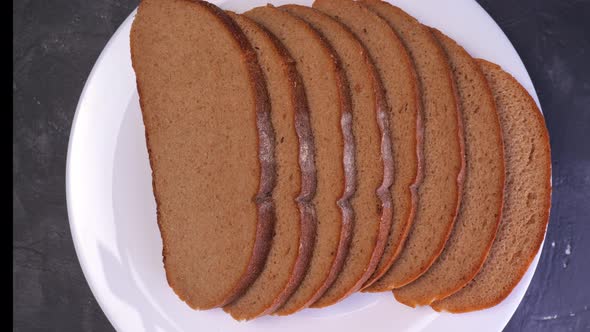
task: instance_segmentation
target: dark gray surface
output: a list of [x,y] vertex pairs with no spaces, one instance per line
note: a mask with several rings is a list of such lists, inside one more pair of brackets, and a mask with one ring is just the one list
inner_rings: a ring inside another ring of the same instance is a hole
[[[13,0],[13,66],[13,150],[13,249],[14,331],[112,331],[111,326],[97,304],[85,281],[75,254],[68,225],[65,197],[65,162],[69,132],[77,101],[87,77],[98,55],[114,31],[136,5],[137,1],[98,0],[55,0],[51,1]],[[480,2],[504,30],[521,56],[537,90],[550,133],[553,159],[553,204],[547,237],[537,272],[524,300],[505,331],[590,331],[590,181],[590,1],[550,0],[489,0]]]

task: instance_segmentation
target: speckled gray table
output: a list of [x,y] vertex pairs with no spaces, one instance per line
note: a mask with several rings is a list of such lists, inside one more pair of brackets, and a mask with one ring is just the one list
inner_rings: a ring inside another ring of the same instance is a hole
[[[14,331],[109,331],[113,329],[98,306],[85,281],[75,254],[68,225],[65,197],[65,165],[68,136],[76,104],[86,79],[99,53],[118,26],[137,4],[138,0],[55,0],[51,1],[13,0],[14,55],[13,92],[13,184],[13,249]],[[525,63],[539,95],[550,133],[553,158],[553,198],[550,224],[538,269],[526,296],[505,331],[590,331],[590,36],[590,0],[488,0],[480,2],[505,31]]]

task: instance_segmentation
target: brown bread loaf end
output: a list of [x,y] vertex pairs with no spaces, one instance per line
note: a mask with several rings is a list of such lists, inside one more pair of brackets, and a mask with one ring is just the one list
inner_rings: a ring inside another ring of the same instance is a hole
[[230,18],[214,5],[201,1],[169,0],[143,0],[140,5],[131,32],[131,54],[137,82],[153,179],[153,188],[157,206],[157,217],[163,243],[163,258],[168,282],[179,297],[194,309],[207,309],[222,306],[243,293],[259,274],[265,262],[272,236],[274,213],[270,194],[274,185],[273,137],[269,117],[269,103],[263,76],[256,60],[256,56],[245,36]]
[[548,220],[551,201],[551,161],[549,139],[543,116],[532,98],[522,86],[509,74],[500,67],[484,60],[478,60],[494,95],[502,129],[505,153],[506,180],[502,218],[497,234],[488,257],[479,273],[463,288],[447,298],[434,302],[431,306],[436,310],[456,313],[473,311],[492,307],[506,298],[522,278],[538,251],[543,240]]
[[431,29],[437,40],[448,55],[460,99],[461,112],[464,126],[466,166],[463,196],[456,224],[442,254],[426,273],[412,283],[394,291],[394,295],[398,301],[413,307],[417,305],[429,305],[435,300],[444,298],[465,286],[480,270],[487,256],[496,234],[501,217],[505,174],[503,142],[499,120],[491,90],[484,75],[476,61],[457,43],[437,30]]

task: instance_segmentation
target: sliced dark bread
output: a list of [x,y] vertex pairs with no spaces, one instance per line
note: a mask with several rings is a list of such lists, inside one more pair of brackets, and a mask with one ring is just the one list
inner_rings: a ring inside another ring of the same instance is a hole
[[270,194],[274,186],[273,135],[269,114],[270,106],[263,76],[253,50],[246,37],[235,23],[220,9],[206,2],[177,0],[142,0],[131,30],[131,57],[136,76],[153,179],[153,190],[157,205],[157,218],[163,242],[163,259],[168,283],[180,298],[193,308],[206,309],[225,305],[243,293],[259,274],[265,262],[272,237],[274,218],[273,206]]
[[416,202],[416,187],[420,181],[421,131],[420,101],[415,71],[406,49],[386,21],[359,3],[351,0],[315,0],[313,7],[331,16],[348,27],[366,47],[376,67],[384,88],[388,106],[388,119],[390,135],[392,148],[382,151],[382,158],[386,161],[393,160],[393,171],[385,170],[386,185],[381,188],[380,194],[384,203],[381,223],[392,225],[389,233],[382,233],[378,241],[378,247],[383,249],[383,254],[373,275],[364,285],[369,285],[386,272],[397,256],[407,236],[410,223],[413,219]]
[[492,244],[501,218],[505,174],[503,145],[500,125],[492,93],[484,75],[476,61],[457,43],[437,30],[431,29],[437,40],[448,55],[459,97],[465,137],[465,154],[466,166],[463,193],[460,208],[455,225],[442,253],[428,271],[415,281],[399,289],[394,290],[394,295],[397,300],[409,306],[428,305],[438,299],[444,298],[465,286],[477,273],[481,268]]
[[496,65],[484,60],[478,60],[494,95],[503,135],[505,154],[506,180],[502,218],[496,237],[483,267],[473,280],[460,290],[447,298],[435,302],[431,305],[435,310],[458,313],[479,310],[494,306],[507,297],[522,278],[540,247],[543,240],[549,216],[551,193],[551,163],[549,139],[543,116],[532,98],[522,86],[509,74]]
[[453,227],[460,201],[464,169],[462,122],[450,67],[447,57],[428,28],[420,24],[417,20],[400,9],[386,2],[375,0],[367,0],[362,3],[387,21],[405,45],[414,63],[419,82],[422,105],[424,130],[423,179],[418,190],[417,208],[413,224],[404,246],[398,258],[384,275],[371,286],[367,291],[381,291],[401,287],[413,281],[426,272],[442,251]]
[[[272,244],[265,267],[258,278],[242,296],[230,304],[225,306],[224,310],[237,320],[252,319],[259,316],[272,313],[282,305],[296,289],[305,274],[311,255],[315,232],[315,223],[307,208],[298,209],[297,198],[302,189],[302,183],[314,182],[315,172],[302,172],[299,165],[300,149],[299,140],[305,140],[304,146],[311,146],[313,139],[304,133],[309,131],[309,123],[307,113],[307,103],[304,90],[293,59],[278,39],[256,23],[244,16],[228,12],[246,35],[256,51],[259,62],[265,76],[271,104],[271,118],[276,138],[275,157],[277,169],[276,184],[272,194],[275,205],[276,216],[275,229]],[[306,127],[302,134],[298,139],[296,127]]]
[[376,191],[383,184],[384,176],[381,154],[381,145],[390,146],[390,137],[380,129],[379,118],[387,117],[387,106],[381,83],[377,72],[362,43],[343,25],[326,14],[312,8],[296,5],[287,5],[280,8],[304,20],[325,37],[339,55],[351,89],[352,105],[352,125],[355,150],[356,190],[351,202],[355,216],[351,246],[343,268],[336,280],[324,295],[314,303],[311,307],[322,307],[333,304],[359,289],[372,274],[381,257],[380,252],[376,245],[380,232],[389,232],[378,222],[381,218],[381,203]]
[[296,291],[276,313],[280,315],[290,314],[309,306],[327,289],[342,267],[350,239],[351,223],[351,215],[345,204],[338,204],[346,194],[346,174],[344,164],[345,141],[340,121],[346,116],[350,116],[350,99],[346,78],[343,74],[337,56],[320,34],[303,21],[286,12],[269,5],[252,9],[244,14],[266,28],[278,38],[296,61],[296,66],[301,76],[309,106],[309,112],[312,132],[314,137],[315,151],[309,151],[309,155],[314,154],[317,173],[317,187],[313,201],[317,215],[317,228],[315,245],[307,273]]

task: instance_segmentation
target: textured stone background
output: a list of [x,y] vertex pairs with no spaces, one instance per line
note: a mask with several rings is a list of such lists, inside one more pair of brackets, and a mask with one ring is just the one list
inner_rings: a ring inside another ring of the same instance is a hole
[[[137,4],[138,0],[55,0],[51,1],[13,0],[13,66],[13,185],[13,285],[13,331],[109,331],[113,329],[97,304],[85,281],[75,254],[68,224],[65,197],[65,165],[68,136],[77,101],[92,66],[111,35]],[[522,58],[536,87],[546,118],[550,133],[553,158],[553,204],[547,237],[538,269],[526,296],[505,331],[586,331],[590,330],[590,146],[590,0],[486,0],[479,1],[504,30]]]

